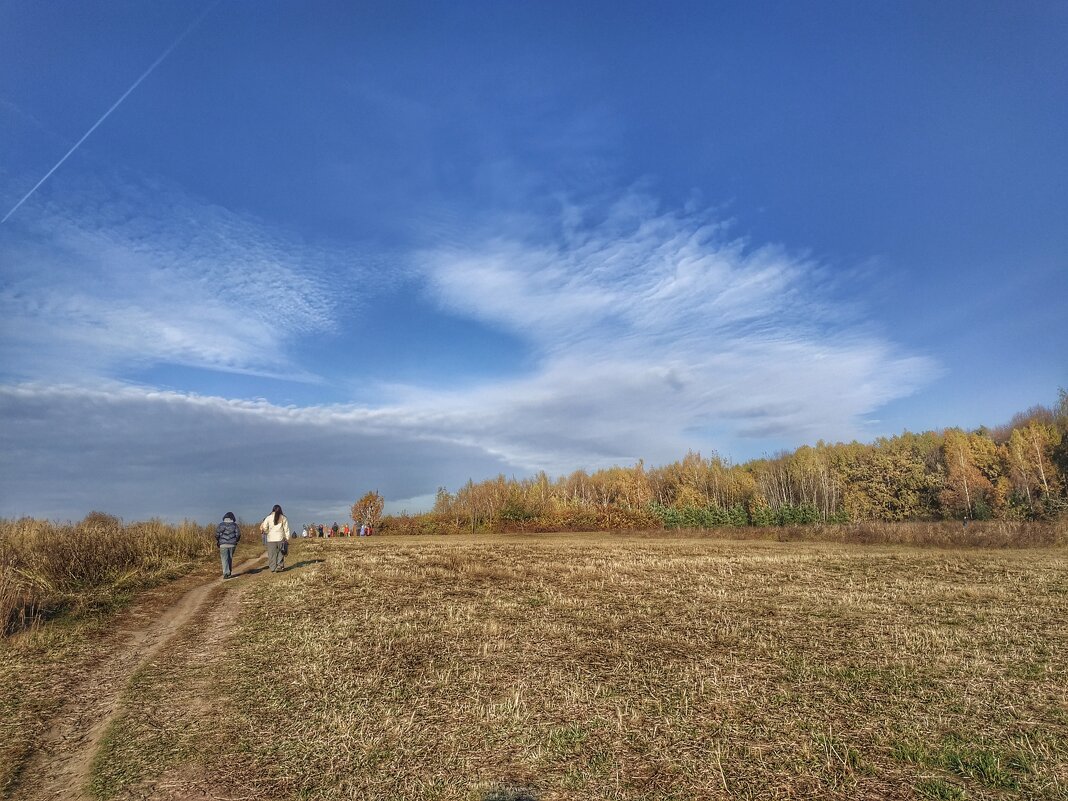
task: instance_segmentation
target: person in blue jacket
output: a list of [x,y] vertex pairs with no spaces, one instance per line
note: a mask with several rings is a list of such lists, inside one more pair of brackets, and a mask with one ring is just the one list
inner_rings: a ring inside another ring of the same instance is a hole
[[223,579],[231,579],[232,571],[233,553],[241,535],[233,513],[228,511],[224,516],[222,522],[217,526],[215,537],[219,548]]

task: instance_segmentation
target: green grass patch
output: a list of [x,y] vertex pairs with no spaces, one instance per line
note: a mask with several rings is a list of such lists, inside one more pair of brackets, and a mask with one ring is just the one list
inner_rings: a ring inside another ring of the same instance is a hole
[[966,791],[962,788],[937,778],[920,779],[914,786],[916,793],[922,798],[940,801],[962,801],[968,797]]

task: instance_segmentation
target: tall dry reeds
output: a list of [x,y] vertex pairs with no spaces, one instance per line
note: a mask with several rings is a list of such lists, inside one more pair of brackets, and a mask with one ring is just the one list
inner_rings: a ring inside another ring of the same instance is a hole
[[215,551],[211,528],[192,523],[170,525],[158,520],[125,524],[115,517],[94,511],[79,523],[60,524],[27,518],[14,521],[0,520],[0,636],[24,629],[39,620],[64,611],[79,611],[107,605],[122,593],[152,584],[169,575],[177,575],[194,563],[209,558]]

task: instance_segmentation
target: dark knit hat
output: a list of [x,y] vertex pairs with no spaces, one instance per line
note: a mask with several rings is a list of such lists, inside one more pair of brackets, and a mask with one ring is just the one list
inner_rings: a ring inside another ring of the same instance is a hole
[[235,515],[231,512],[227,512],[223,518],[223,522],[228,520],[232,522],[236,521]]

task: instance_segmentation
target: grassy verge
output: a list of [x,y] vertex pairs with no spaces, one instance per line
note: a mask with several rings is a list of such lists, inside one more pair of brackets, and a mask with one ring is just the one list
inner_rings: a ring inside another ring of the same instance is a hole
[[[658,539],[709,539],[746,541],[830,543],[845,545],[897,545],[925,548],[997,549],[1056,548],[1068,546],[1068,517],[1054,521],[974,521],[965,526],[958,521],[870,522],[851,524],[819,524],[768,526],[725,526],[697,529],[684,528],[602,531],[590,530],[582,533]],[[528,531],[509,531],[508,534],[557,534],[553,532]],[[486,530],[478,533],[484,538],[486,534],[503,533]],[[387,534],[414,533],[389,530]],[[431,533],[466,534],[461,531]]]
[[215,550],[211,528],[186,523],[176,526],[154,521],[125,524],[111,516],[93,512],[78,524],[59,524],[36,520],[0,521],[0,637],[60,615],[98,613],[124,603],[132,592],[184,574],[195,564],[207,561]]
[[[946,547],[1010,548],[1057,547],[1068,545],[1068,517],[1051,520],[993,520],[971,521],[966,525],[959,520],[835,523],[790,524],[762,526],[750,525],[724,525],[705,528],[661,527],[655,518],[613,518],[607,511],[581,531],[632,535],[641,534],[657,537],[686,537],[793,542],[799,541]],[[523,522],[488,520],[474,532],[454,520],[432,515],[386,517],[382,522],[381,533],[389,535],[449,535],[509,533],[570,533],[557,522],[547,524],[537,519]]]
[[[168,526],[155,522],[126,525],[105,516],[92,516],[78,525],[59,526],[38,521],[0,521],[0,620],[5,622],[7,634],[0,637],[0,797],[9,797],[24,765],[54,716],[125,636],[120,628],[145,626],[154,609],[170,605],[186,585],[175,580],[187,575],[194,584],[216,573],[215,548],[207,530],[191,526]],[[253,545],[240,547],[237,558],[247,558],[260,552],[258,540]],[[124,614],[137,599],[141,618],[126,621]]]
[[503,799],[866,798],[1068,798],[1068,668],[1063,623],[1068,617],[1067,555],[1062,551],[965,551],[814,544],[610,537],[441,538],[304,543],[302,558],[319,554],[327,560],[260,583],[250,590],[232,647],[220,657],[226,718],[202,742],[234,771],[232,781],[271,798]]
[[680,530],[683,536],[698,534],[727,539],[753,539],[786,542],[821,542],[868,545],[905,545],[918,547],[997,548],[1048,548],[1068,545],[1068,518],[1052,521],[973,521],[965,526],[960,521],[868,522],[849,524],[819,524],[766,527],[723,527],[702,532]]

